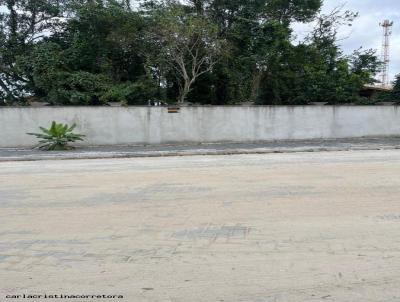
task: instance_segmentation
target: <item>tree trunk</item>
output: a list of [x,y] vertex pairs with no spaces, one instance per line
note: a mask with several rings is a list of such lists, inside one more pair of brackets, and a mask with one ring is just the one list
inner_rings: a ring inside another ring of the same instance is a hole
[[9,43],[12,49],[16,47],[17,42],[18,30],[18,16],[16,11],[15,6],[16,5],[15,0],[11,0],[7,1],[7,8],[9,11],[9,16],[10,14],[9,20],[10,34]]
[[182,88],[179,98],[178,103],[182,104],[183,103],[185,102],[187,96],[190,91],[191,81],[189,79],[185,79],[185,82],[183,87]]
[[262,71],[260,70],[256,70],[253,76],[251,92],[250,99],[250,101],[254,102],[257,101],[262,75]]

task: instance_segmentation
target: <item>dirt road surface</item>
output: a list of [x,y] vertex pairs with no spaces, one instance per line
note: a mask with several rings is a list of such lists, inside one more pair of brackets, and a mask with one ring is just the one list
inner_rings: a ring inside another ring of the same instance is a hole
[[[340,301],[381,302],[400,301],[400,150],[315,153],[118,159],[24,162],[0,162],[0,301],[39,301],[214,302],[259,302]],[[124,299],[13,299],[8,297],[22,294],[73,295],[123,295]]]

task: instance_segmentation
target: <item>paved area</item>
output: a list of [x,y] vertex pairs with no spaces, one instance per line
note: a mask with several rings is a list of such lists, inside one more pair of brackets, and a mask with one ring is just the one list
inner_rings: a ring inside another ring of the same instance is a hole
[[286,153],[295,152],[343,151],[350,150],[367,150],[400,149],[400,137],[371,137],[369,138],[351,138],[324,140],[319,139],[311,140],[276,141],[248,143],[232,143],[194,144],[172,145],[129,146],[120,145],[114,146],[96,146],[80,148],[72,151],[54,151],[50,152],[46,151],[34,150],[27,148],[0,148],[0,161],[26,161],[39,160],[62,159],[88,159],[111,158],[161,157],[172,156],[215,155],[252,154]]
[[4,297],[21,294],[123,295],[125,299],[61,299],[65,301],[200,302],[221,301],[231,302],[368,301],[400,301],[400,150],[217,156],[209,156],[62,161],[6,162],[0,164],[0,301],[61,301],[46,299],[8,299]]

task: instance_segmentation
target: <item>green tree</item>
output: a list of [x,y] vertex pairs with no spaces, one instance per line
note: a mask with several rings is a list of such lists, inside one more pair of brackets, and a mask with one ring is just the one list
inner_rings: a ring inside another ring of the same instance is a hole
[[393,83],[393,88],[391,94],[392,101],[393,100],[400,101],[400,74],[397,74]]
[[[8,102],[24,102],[28,98],[33,97],[45,100],[55,105],[95,105],[118,101],[133,105],[144,104],[153,99],[187,101],[210,104],[233,104],[250,101],[260,104],[304,104],[314,101],[327,101],[333,104],[357,101],[359,91],[364,84],[373,83],[380,64],[373,50],[356,50],[352,55],[345,55],[340,48],[337,34],[339,27],[350,25],[356,14],[335,9],[331,14],[319,15],[322,0],[256,0],[252,1],[232,0],[189,0],[180,2],[171,0],[142,0],[139,11],[127,0],[2,0],[7,10],[0,15],[0,99]],[[295,42],[292,27],[293,22],[312,22],[316,24],[312,33],[303,41]]]
[[32,79],[21,71],[16,64],[18,57],[29,54],[36,43],[41,40],[47,35],[51,34],[58,30],[62,24],[61,18],[66,8],[65,1],[61,0],[3,0],[1,3],[4,9],[0,13],[0,99],[9,103],[23,101],[25,96],[31,94]]
[[194,84],[200,76],[211,71],[216,63],[222,51],[222,42],[217,35],[217,28],[212,25],[205,17],[186,11],[184,6],[176,2],[170,2],[163,6],[157,9],[154,15],[154,24],[151,30],[150,34],[152,41],[157,47],[152,60],[157,63],[156,66],[175,75],[179,88],[178,102],[181,103],[185,102],[186,98]]
[[379,69],[379,62],[374,51],[370,50],[363,51],[359,49],[349,56],[343,54],[338,44],[337,32],[340,26],[349,25],[356,15],[350,12],[342,12],[338,9],[327,15],[318,16],[314,31],[305,40],[296,45],[289,43],[280,48],[276,48],[278,56],[273,56],[274,60],[270,60],[269,68],[262,74],[260,91],[257,100],[258,104],[304,104],[317,101],[334,103],[341,103],[358,101],[360,89],[367,83],[373,83],[375,75]]
[[63,31],[57,33],[36,44],[31,54],[20,59],[20,68],[32,77],[36,93],[52,104],[75,105],[97,105],[106,103],[110,101],[119,101],[128,104],[147,104],[148,100],[154,96],[155,81],[146,73],[144,51],[142,47],[143,41],[143,33],[146,27],[143,17],[138,13],[127,9],[123,4],[112,1],[89,1],[85,3],[73,3],[71,6],[75,15],[65,23]]
[[[221,63],[217,65],[216,72],[217,91],[223,91],[217,97],[217,103],[225,103],[231,101],[240,102],[259,99],[259,95],[263,93],[259,86],[265,86],[262,81],[273,81],[281,75],[281,66],[286,65],[284,56],[291,47],[291,36],[292,32],[290,26],[292,22],[304,22],[311,21],[321,6],[321,0],[306,1],[278,0],[236,1],[213,0],[208,2],[204,9],[219,27],[219,34],[226,39],[229,46],[229,53]],[[275,88],[279,90],[280,86]]]

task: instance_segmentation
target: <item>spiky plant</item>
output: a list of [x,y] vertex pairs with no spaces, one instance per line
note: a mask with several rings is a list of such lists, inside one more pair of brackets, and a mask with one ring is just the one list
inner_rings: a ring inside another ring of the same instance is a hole
[[72,133],[76,126],[76,123],[71,126],[53,121],[50,128],[39,127],[42,133],[27,133],[27,134],[35,136],[40,140],[38,145],[36,148],[49,151],[56,150],[66,150],[73,149],[73,147],[69,146],[69,142],[82,141],[85,135]]

